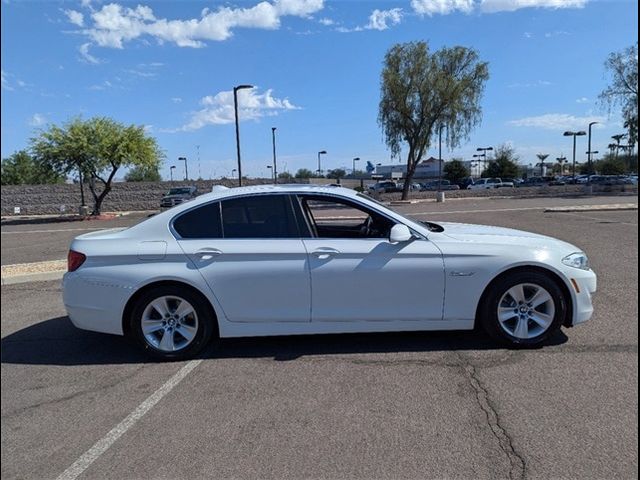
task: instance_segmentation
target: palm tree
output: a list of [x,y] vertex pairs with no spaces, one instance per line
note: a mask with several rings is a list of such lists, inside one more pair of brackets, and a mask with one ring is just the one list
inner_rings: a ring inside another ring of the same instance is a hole
[[537,156],[537,157],[540,161],[540,175],[541,177],[544,176],[544,162],[549,156],[549,154],[538,153]]
[[618,152],[621,147],[620,143],[623,138],[626,138],[627,134],[615,134],[617,135],[613,135],[611,138],[616,141],[615,147],[616,149],[616,159],[618,156]]

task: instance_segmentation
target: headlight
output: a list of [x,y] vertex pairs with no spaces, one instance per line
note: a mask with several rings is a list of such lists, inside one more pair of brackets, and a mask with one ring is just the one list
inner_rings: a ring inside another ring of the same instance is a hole
[[562,259],[562,263],[568,266],[585,270],[589,270],[590,266],[588,258],[583,252],[576,252],[567,256]]

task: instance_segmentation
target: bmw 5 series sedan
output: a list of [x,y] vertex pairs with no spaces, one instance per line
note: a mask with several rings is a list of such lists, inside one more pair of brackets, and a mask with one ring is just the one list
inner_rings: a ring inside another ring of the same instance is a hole
[[553,238],[499,227],[414,221],[355,191],[337,187],[294,185],[220,189],[163,212],[129,228],[101,231],[78,236],[72,243],[63,284],[64,303],[71,321],[77,328],[132,337],[151,354],[166,359],[189,358],[218,338],[277,335],[473,329],[479,323],[493,338],[510,346],[539,346],[562,326],[570,327],[589,320],[593,310],[591,296],[596,290],[596,276],[580,248]]

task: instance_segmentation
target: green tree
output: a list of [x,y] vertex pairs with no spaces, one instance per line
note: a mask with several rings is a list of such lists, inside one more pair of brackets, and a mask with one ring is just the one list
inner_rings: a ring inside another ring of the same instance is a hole
[[381,99],[379,105],[378,122],[382,129],[385,140],[393,155],[400,155],[401,148],[407,152],[407,170],[402,198],[406,199],[417,166],[435,138],[444,128],[446,145],[451,148],[459,145],[462,139],[468,138],[470,132],[481,121],[481,109],[480,102],[488,76],[488,63],[480,61],[478,53],[474,50],[459,46],[443,48],[431,53],[426,42],[410,42],[393,46],[386,54],[381,75]]
[[619,52],[614,52],[610,54],[605,62],[605,69],[611,76],[611,82],[599,95],[600,102],[608,107],[609,111],[615,107],[621,107],[624,126],[628,132],[629,143],[634,146],[638,140],[638,47],[637,43]]
[[597,170],[603,175],[620,175],[626,173],[626,166],[623,160],[618,158],[609,158],[598,162],[597,166]]
[[310,170],[305,168],[301,168],[296,172],[295,177],[295,178],[300,179],[306,179],[314,177],[314,173]]
[[470,175],[469,169],[465,166],[464,162],[460,159],[453,159],[450,161],[445,163],[443,169],[446,179],[453,183],[457,183]]
[[129,170],[124,179],[128,182],[158,182],[162,180],[162,179],[157,166],[136,166]]
[[67,173],[78,170],[87,181],[94,201],[92,215],[100,215],[103,201],[111,190],[112,182],[118,170],[125,167],[141,167],[157,169],[163,156],[154,138],[147,136],[143,126],[124,125],[106,117],[96,117],[85,121],[77,118],[61,126],[51,125],[31,140],[32,151],[37,160],[61,173]]
[[278,173],[278,178],[280,179],[289,180],[293,177],[291,173],[287,171],[286,171]]
[[518,164],[519,158],[513,147],[505,144],[498,147],[494,150],[494,158],[489,165],[486,170],[482,173],[482,177],[514,178],[518,176],[520,170]]
[[2,185],[23,185],[46,184],[59,183],[63,182],[65,177],[54,170],[47,165],[37,161],[25,150],[21,150],[14,153],[6,159],[2,159],[0,176]]
[[344,169],[340,168],[336,168],[336,169],[329,170],[326,176],[327,178],[332,179],[338,179],[343,178],[346,176],[346,172]]

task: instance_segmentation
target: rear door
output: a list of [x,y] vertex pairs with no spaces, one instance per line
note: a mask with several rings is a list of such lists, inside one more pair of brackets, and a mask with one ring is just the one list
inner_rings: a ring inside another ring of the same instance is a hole
[[179,237],[178,241],[181,247],[201,273],[222,307],[227,318],[235,322],[310,322],[310,281],[306,250],[302,242],[292,209],[290,196],[281,194],[264,194],[232,198],[209,204],[187,212],[173,221],[173,228]]

